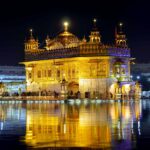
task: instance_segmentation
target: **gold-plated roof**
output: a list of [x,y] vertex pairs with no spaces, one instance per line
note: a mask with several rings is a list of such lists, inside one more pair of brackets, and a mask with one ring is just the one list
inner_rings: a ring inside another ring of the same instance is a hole
[[71,47],[75,47],[79,44],[79,40],[78,39],[75,35],[71,33],[66,30],[64,31],[57,36],[55,36],[57,37],[53,40],[58,43],[58,42],[62,44],[64,47],[65,48],[66,47],[67,48]]
[[61,33],[57,36],[59,37],[63,37],[66,36],[64,37],[74,36],[74,37],[76,36],[71,33],[67,31],[65,31]]

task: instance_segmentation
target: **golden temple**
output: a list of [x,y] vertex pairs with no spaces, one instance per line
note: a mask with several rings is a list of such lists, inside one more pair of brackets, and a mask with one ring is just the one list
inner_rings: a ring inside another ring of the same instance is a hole
[[141,88],[139,84],[131,80],[130,73],[130,63],[131,59],[130,52],[130,48],[128,48],[126,36],[122,29],[122,23],[119,24],[120,28],[115,34],[115,41],[114,45],[107,45],[102,43],[101,38],[101,34],[96,25],[97,20],[95,18],[93,21],[93,27],[90,33],[88,41],[86,38],[80,39],[76,36],[68,31],[69,24],[66,21],[64,24],[64,31],[57,35],[56,37],[52,38],[47,37],[45,41],[45,48],[39,48],[39,41],[35,39],[32,33],[32,30],[30,30],[30,37],[25,43],[25,60],[23,63],[26,69],[26,75],[27,91],[32,92],[39,92],[40,96],[42,92],[49,93],[53,92],[57,93],[63,97],[84,98],[118,99],[122,98],[126,99],[139,97],[141,92]]

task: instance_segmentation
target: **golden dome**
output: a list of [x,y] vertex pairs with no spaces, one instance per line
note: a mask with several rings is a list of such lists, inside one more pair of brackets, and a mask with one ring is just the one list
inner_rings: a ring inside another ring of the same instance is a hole
[[52,40],[46,40],[46,48],[47,50],[60,49],[67,48],[71,48],[79,46],[79,42],[80,42],[78,38],[73,34],[69,32],[68,31],[68,25],[69,25],[66,21],[64,24],[64,31],[57,36]]
[[61,33],[56,37],[56,40],[63,44],[65,47],[71,47],[72,44],[72,48],[73,47],[78,44],[79,44],[79,41],[77,37],[73,34],[67,31],[65,31]]
[[77,37],[73,34],[69,32],[68,33],[68,29],[69,23],[68,22],[64,22],[64,32],[60,33],[56,38],[57,41],[61,43],[62,43],[62,45],[66,48],[77,47],[79,45],[79,41]]

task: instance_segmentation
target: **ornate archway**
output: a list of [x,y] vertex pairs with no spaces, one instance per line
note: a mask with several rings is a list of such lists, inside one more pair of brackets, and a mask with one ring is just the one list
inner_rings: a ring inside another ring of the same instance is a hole
[[74,82],[70,82],[68,85],[68,91],[73,93],[73,95],[79,91],[79,84],[78,83],[73,81]]

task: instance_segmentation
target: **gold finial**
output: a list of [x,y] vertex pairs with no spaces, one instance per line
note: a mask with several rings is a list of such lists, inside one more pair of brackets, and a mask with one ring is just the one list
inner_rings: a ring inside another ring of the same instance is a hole
[[123,25],[122,21],[121,23],[120,21],[119,26],[122,27]]
[[119,23],[120,31],[121,32],[122,32],[122,28],[123,24],[122,22]]
[[96,17],[95,19],[94,17],[93,22],[96,23],[97,21]]
[[50,39],[48,34],[46,38],[47,39],[49,40]]
[[93,20],[93,27],[96,31],[97,27],[97,19],[95,17]]
[[67,31],[68,29],[69,23],[68,22],[64,22],[64,30]]
[[30,31],[30,37],[33,38],[33,29],[28,30]]

